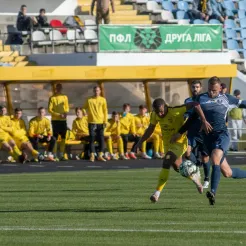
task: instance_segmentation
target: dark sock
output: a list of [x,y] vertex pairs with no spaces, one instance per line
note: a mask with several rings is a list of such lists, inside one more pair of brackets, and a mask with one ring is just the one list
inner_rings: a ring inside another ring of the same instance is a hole
[[219,184],[220,178],[220,165],[213,165],[212,168],[211,183],[211,193],[212,191],[215,195]]
[[237,179],[239,179],[246,178],[246,170],[242,170],[238,168],[232,168],[232,178]]
[[209,181],[210,173],[210,162],[209,161],[206,163],[202,163],[204,171],[204,177],[205,175],[204,180],[205,181]]
[[189,158],[189,160],[196,164],[197,160],[197,159],[193,153],[191,151]]

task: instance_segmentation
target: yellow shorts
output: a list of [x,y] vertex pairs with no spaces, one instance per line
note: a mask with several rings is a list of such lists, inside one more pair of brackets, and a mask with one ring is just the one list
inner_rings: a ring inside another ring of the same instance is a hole
[[104,137],[110,137],[111,136],[111,132],[104,132]]
[[16,132],[13,137],[14,140],[18,148],[21,149],[22,144],[25,143],[30,142],[29,139],[26,134],[24,134],[20,132]]
[[165,141],[164,144],[164,148],[166,154],[169,151],[174,153],[177,157],[178,158],[182,157],[183,155],[187,150],[188,145],[188,141],[184,141],[183,143],[179,143],[179,142],[172,144],[165,144]]
[[8,133],[4,132],[0,132],[0,150],[2,147],[3,143],[7,143],[11,140],[13,140],[13,139]]

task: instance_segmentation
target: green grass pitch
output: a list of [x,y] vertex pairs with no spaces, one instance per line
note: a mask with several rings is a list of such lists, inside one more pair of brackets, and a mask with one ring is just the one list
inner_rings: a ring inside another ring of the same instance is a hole
[[193,184],[172,170],[169,181],[157,204],[150,204],[149,199],[150,194],[154,191],[160,169],[142,169],[138,170],[125,170],[66,172],[48,173],[0,175],[0,245],[89,245],[190,245],[246,245],[246,180],[236,180],[221,178],[215,207],[210,207],[204,194],[199,195]]

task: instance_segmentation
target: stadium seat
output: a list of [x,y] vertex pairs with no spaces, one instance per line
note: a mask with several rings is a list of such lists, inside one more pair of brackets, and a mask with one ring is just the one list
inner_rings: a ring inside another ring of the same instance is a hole
[[215,19],[211,19],[210,21],[209,19],[209,24],[221,24],[221,22],[219,20]]
[[183,20],[178,20],[178,24],[181,25],[186,25],[190,24],[190,20],[188,19],[181,19]]
[[238,2],[239,10],[246,10],[246,1],[240,1]]
[[67,28],[65,28],[65,27],[60,20],[57,20],[55,19],[50,21],[50,26],[54,28],[57,28],[62,34],[66,34],[67,32]]
[[237,13],[238,10],[236,9],[235,4],[231,1],[224,1],[225,7],[226,9],[233,12],[233,13]]
[[242,39],[246,39],[246,29],[241,29],[241,37]]
[[147,12],[156,14],[161,13],[163,9],[162,8],[156,1],[148,1],[146,6],[147,10]]
[[187,2],[183,1],[179,1],[177,5],[177,8],[180,10],[182,10],[186,12],[189,10],[189,6]]
[[163,22],[174,23],[178,23],[178,20],[175,20],[175,19],[172,12],[164,10],[163,10],[161,14],[161,18]]
[[148,0],[136,0],[136,3],[139,4],[147,4]]
[[97,25],[95,21],[90,19],[86,19],[84,22],[85,28],[88,29],[93,30],[97,30]]
[[47,41],[45,34],[41,31],[34,31],[32,34],[32,41],[35,42],[36,45],[41,46],[47,45],[51,45],[51,41]]
[[238,18],[241,19],[246,18],[245,11],[246,10],[244,10],[240,9],[242,10],[238,10]]
[[97,33],[93,30],[88,29],[84,31],[84,36],[86,40],[87,43],[98,43],[98,40]]
[[166,10],[173,12],[177,11],[176,10],[174,7],[174,4],[173,6],[172,2],[167,1],[163,1],[162,4],[163,9]]
[[243,49],[246,50],[246,38],[244,41],[243,39],[242,46],[243,44]]
[[205,21],[199,19],[195,19],[193,23],[194,24],[206,24]]
[[176,18],[179,20],[185,19],[189,19],[187,13],[184,11],[180,10],[176,12]]
[[75,39],[76,39],[76,43],[85,43],[86,41],[84,37],[80,32],[77,28],[76,33],[75,30],[68,30],[67,34],[67,38],[70,44],[72,43],[73,44],[75,43]]
[[68,42],[68,40],[65,40],[63,36],[60,31],[53,29],[55,30],[50,31],[49,36],[51,41],[55,41],[55,43],[56,45],[61,44],[69,43]]
[[235,22],[233,21],[235,20],[228,19],[226,21],[225,19],[224,27],[227,29],[232,29],[239,30],[241,29],[237,27]]
[[227,42],[227,48],[230,50],[235,50],[239,52],[243,52],[243,49],[240,48],[238,42],[237,41],[232,39],[228,39]]
[[246,59],[246,49],[245,51],[244,49],[243,54],[244,59]]
[[237,34],[235,30],[231,29],[227,29],[225,30],[226,38],[229,39],[236,39],[237,38]]
[[244,19],[240,19],[240,27],[244,29],[246,28],[246,18],[242,18]]

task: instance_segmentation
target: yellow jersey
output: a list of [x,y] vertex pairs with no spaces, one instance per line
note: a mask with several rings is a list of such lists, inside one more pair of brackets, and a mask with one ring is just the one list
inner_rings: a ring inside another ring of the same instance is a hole
[[121,124],[119,121],[118,123],[114,121],[112,119],[110,120],[109,121],[106,127],[105,132],[110,132],[112,136],[113,135],[120,136],[121,132]]
[[52,135],[51,124],[50,120],[45,117],[42,120],[39,116],[32,118],[30,122],[29,123],[29,135],[30,137],[34,137],[38,135],[44,135],[42,136]]
[[136,134],[135,123],[134,116],[130,113],[125,114],[127,115],[123,115],[123,112],[120,117],[121,129],[121,134],[130,134],[128,133]]
[[89,135],[88,122],[88,117],[86,116],[81,117],[83,118],[76,118],[73,122],[72,127],[72,131],[75,136],[78,134]]
[[23,119],[16,119],[16,118],[12,116],[11,118],[12,124],[13,129],[16,130],[22,130],[26,131],[27,130],[26,127],[25,123]]
[[107,103],[105,98],[100,96],[98,97],[92,96],[94,97],[89,97],[86,101],[83,107],[87,112],[88,114],[88,123],[97,124],[106,124],[108,121],[108,114]]
[[13,132],[12,122],[11,121],[10,116],[9,116],[3,115],[5,116],[0,116],[0,128],[4,131],[10,134]]
[[52,118],[50,119],[54,120],[65,121],[66,119],[60,117],[60,114],[64,114],[69,112],[69,105],[67,96],[63,94],[56,94],[52,96],[51,96],[49,100],[48,108],[48,112],[50,113]]
[[136,134],[139,136],[143,136],[143,135],[145,131],[148,127],[149,126],[150,118],[149,116],[136,115],[134,118],[135,122]]
[[[173,135],[177,133],[182,125],[183,125],[185,121],[184,116],[185,112],[187,111],[186,106],[180,106],[178,107],[168,107],[168,111],[164,118],[159,117],[155,112],[152,112],[150,122],[150,124],[155,125],[160,124],[161,131],[162,133],[162,137],[164,142],[169,143],[170,140],[172,136]],[[186,134],[183,134],[179,140],[176,142],[180,143],[184,143],[187,139]]]

